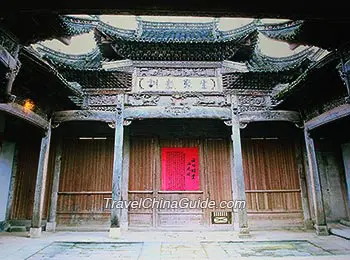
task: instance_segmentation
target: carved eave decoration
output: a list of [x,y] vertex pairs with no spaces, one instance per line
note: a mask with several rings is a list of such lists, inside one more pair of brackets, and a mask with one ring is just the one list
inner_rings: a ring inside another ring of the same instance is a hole
[[[242,71],[237,70],[235,72],[233,66],[231,71],[227,69],[223,71],[223,84],[225,88],[229,90],[240,89],[273,90],[277,86],[283,84],[287,84],[296,80],[299,75],[312,64],[312,60],[310,58],[314,53],[313,48],[308,48],[292,56],[280,58],[270,57],[265,55],[257,48],[251,58],[245,64],[245,68],[241,66],[237,67]],[[230,64],[227,61],[225,64]]]
[[251,23],[240,28],[229,31],[219,31],[216,24],[212,22],[208,23],[162,23],[150,22],[139,20],[139,26],[137,30],[127,30],[116,28],[102,22],[101,21],[95,31],[95,38],[104,57],[111,60],[125,59],[140,60],[170,60],[193,61],[197,60],[214,61],[221,61],[225,59],[236,59],[239,61],[249,58],[256,45],[257,39],[256,20]]
[[73,108],[79,107],[69,98],[73,96],[78,98],[82,96],[81,90],[77,89],[66,80],[54,67],[44,60],[30,47],[22,47],[19,58],[22,62],[21,68],[13,84],[12,93],[13,98],[12,102],[22,105],[29,99],[34,102],[35,106],[33,111],[44,118],[56,109]]
[[26,45],[49,39],[58,38],[65,38],[89,32],[97,26],[98,20],[92,17],[88,18],[75,17],[63,15],[59,15],[52,13],[23,13],[4,17],[0,22],[1,27],[13,33],[18,39],[19,43]]
[[299,20],[276,24],[259,24],[259,31],[268,37],[274,39],[287,42],[291,44],[304,45],[310,45],[320,47],[331,51],[332,50],[341,48],[345,45],[350,42],[350,38],[349,34],[345,33],[348,29],[350,25],[349,21],[331,20],[325,21],[321,19],[317,20]]
[[331,69],[339,63],[339,56],[335,53],[337,52],[331,52],[322,59],[314,63],[303,71],[296,79],[290,82],[280,90],[275,92],[274,97],[277,100],[286,100],[288,97],[293,95],[307,85],[306,83],[311,75],[316,75],[321,72],[319,71],[323,68],[324,69]]
[[44,58],[59,70],[68,81],[77,82],[84,88],[113,88],[122,89],[127,91],[131,89],[132,75],[132,70],[111,70],[107,70],[102,66],[107,63],[103,63],[101,54],[98,48],[95,49],[91,52],[86,54],[74,55],[65,54],[48,48],[44,46],[39,45],[38,50],[43,58]]

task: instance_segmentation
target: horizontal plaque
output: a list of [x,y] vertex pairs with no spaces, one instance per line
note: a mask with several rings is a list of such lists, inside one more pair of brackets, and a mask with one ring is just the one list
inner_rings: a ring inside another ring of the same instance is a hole
[[149,76],[147,77],[136,77],[136,79],[133,91],[136,92],[221,92],[222,90],[221,77],[155,77]]

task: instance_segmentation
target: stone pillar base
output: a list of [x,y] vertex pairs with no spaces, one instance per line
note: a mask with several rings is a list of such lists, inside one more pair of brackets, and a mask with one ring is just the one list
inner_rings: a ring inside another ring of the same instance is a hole
[[47,222],[46,225],[46,231],[51,232],[55,232],[56,228],[56,222]]
[[240,228],[239,231],[238,237],[241,238],[251,238],[251,235],[249,231],[249,228]]
[[341,221],[340,219],[340,224],[342,224],[350,227],[350,221],[348,220],[346,220],[342,219]]
[[120,225],[121,231],[127,231],[128,229],[128,222],[121,222]]
[[42,230],[41,226],[40,228],[30,228],[29,235],[30,238],[36,238],[41,237]]
[[310,219],[304,221],[304,225],[305,229],[313,229],[314,228],[313,221]]
[[109,232],[109,236],[110,238],[114,238],[117,239],[121,237],[121,228],[110,228]]
[[319,225],[315,224],[314,226],[316,230],[316,234],[319,236],[325,236],[329,235],[329,233],[328,229],[326,225]]

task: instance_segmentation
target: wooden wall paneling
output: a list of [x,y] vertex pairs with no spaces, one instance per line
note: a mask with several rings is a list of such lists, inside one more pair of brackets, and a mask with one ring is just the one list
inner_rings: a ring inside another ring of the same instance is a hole
[[[130,139],[130,159],[129,166],[130,164],[129,181],[129,201],[150,198],[154,196],[154,186],[155,158],[155,141],[153,137],[136,137],[132,136]],[[130,208],[128,213],[129,217],[129,227],[152,227],[155,223],[155,215],[154,210],[150,208],[146,209],[134,209]]]
[[111,192],[113,161],[113,148],[114,142],[113,138],[90,140],[81,140],[77,138],[65,138],[63,141],[62,154],[62,160],[57,210],[57,218],[58,224],[73,225],[77,225],[89,223],[99,225],[101,224],[109,226],[110,210],[104,208],[105,204],[104,198],[111,197]]
[[18,154],[17,171],[15,181],[14,190],[14,200],[10,217],[11,220],[30,220],[32,216],[36,178],[39,157],[40,143],[40,139],[33,138],[19,141],[18,146],[19,151]]

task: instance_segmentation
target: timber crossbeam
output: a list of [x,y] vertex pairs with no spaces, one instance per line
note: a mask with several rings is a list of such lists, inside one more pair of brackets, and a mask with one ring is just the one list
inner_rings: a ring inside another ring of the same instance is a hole
[[34,112],[24,108],[24,107],[18,104],[14,103],[0,103],[0,111],[2,111],[6,113],[21,119],[28,122],[29,123],[43,129],[47,129],[49,126],[49,122],[44,118]]
[[[223,107],[209,107],[177,106],[160,107],[148,106],[142,107],[124,107],[124,119],[131,120],[159,118],[199,118],[206,119],[231,120],[231,112],[229,108]],[[110,123],[115,122],[115,112],[111,111],[80,110],[70,110],[68,111],[62,111],[54,113],[53,122],[55,123],[59,123],[71,121],[98,121]],[[285,111],[280,110],[276,111],[265,111],[243,112],[239,115],[240,122],[247,123],[261,121],[286,121],[296,123],[300,123],[301,119],[299,113],[294,111]]]

